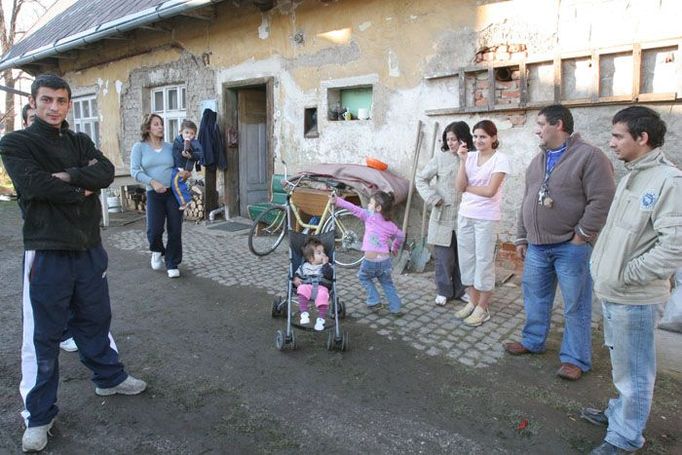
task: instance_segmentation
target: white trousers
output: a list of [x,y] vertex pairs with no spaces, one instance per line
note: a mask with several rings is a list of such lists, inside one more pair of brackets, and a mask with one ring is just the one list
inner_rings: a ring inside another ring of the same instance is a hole
[[457,240],[460,270],[462,284],[468,287],[472,286],[478,291],[493,291],[495,283],[495,261],[496,231],[497,221],[472,219],[459,215],[458,220]]

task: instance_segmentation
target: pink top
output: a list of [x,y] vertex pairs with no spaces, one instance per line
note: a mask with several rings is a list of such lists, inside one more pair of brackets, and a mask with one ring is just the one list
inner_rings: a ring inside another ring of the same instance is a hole
[[336,198],[336,206],[348,210],[355,216],[364,221],[365,229],[362,246],[362,251],[366,252],[387,253],[398,250],[405,237],[403,232],[391,221],[385,220],[380,213],[373,213],[341,198]]
[[[469,152],[465,166],[466,173],[469,186],[485,186],[489,185],[491,178],[494,173],[503,173],[507,175],[511,173],[511,164],[509,158],[504,154],[500,152],[495,152],[482,166],[478,166],[478,152]],[[480,196],[469,192],[464,192],[459,209],[459,214],[468,218],[483,220],[499,221],[501,218],[501,211],[500,204],[502,196],[502,184],[495,195],[491,197]]]

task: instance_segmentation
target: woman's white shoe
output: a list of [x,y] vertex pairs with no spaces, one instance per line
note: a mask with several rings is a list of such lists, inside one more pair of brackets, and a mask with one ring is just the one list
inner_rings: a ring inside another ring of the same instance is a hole
[[445,305],[447,301],[447,299],[446,297],[441,295],[437,295],[435,299],[435,304],[441,306]]

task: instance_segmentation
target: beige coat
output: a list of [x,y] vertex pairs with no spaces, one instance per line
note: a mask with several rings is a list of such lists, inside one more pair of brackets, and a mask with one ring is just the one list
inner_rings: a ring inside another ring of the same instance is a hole
[[682,172],[666,159],[661,150],[655,150],[624,166],[630,171],[619,183],[605,226],[598,238],[591,259],[591,272],[594,282],[594,291],[599,298],[613,303],[642,305],[663,303],[668,300],[670,293],[670,277],[682,264]]
[[[459,165],[459,157],[448,151],[436,151],[435,155],[421,171],[417,173],[415,181],[417,191],[424,200],[428,207],[432,209],[429,221],[427,243],[434,245],[448,247],[452,238],[452,231],[456,229],[457,215],[462,194],[455,189],[455,180]],[[439,201],[443,201],[439,207],[435,206]]]

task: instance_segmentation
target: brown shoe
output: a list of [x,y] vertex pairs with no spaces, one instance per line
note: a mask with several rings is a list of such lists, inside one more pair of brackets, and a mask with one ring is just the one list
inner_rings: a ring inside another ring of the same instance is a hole
[[580,379],[582,375],[582,370],[578,366],[568,363],[562,363],[560,368],[558,369],[557,374],[561,378],[574,381]]
[[520,355],[532,353],[520,343],[518,342],[510,342],[504,344],[504,348],[509,354],[516,355]]

